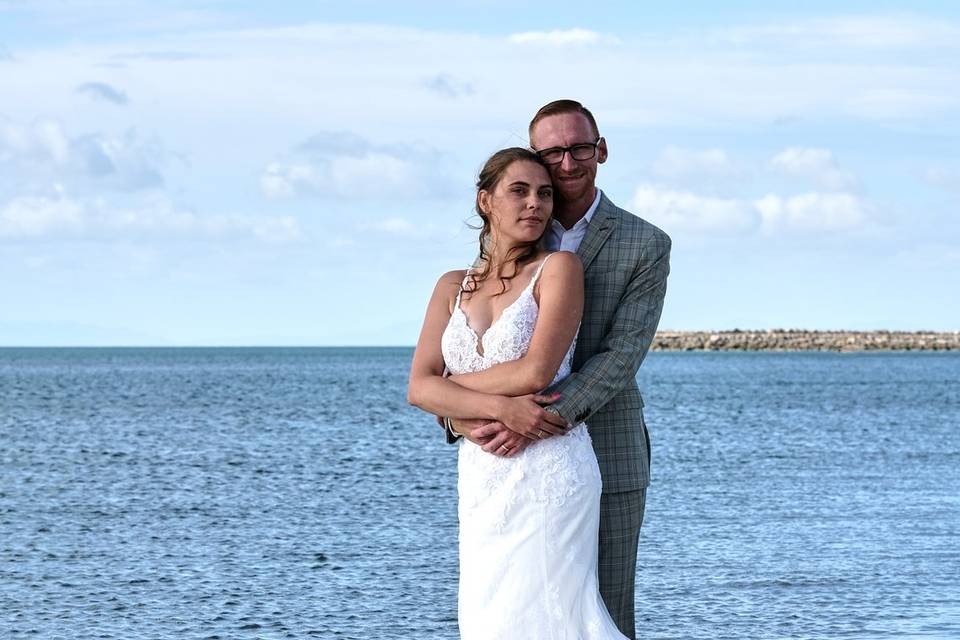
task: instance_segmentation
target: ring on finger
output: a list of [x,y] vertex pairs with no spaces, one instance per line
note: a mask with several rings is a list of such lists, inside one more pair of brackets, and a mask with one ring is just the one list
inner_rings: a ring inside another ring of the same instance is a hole
[[545,431],[544,433],[543,429],[539,429],[541,430],[538,430],[537,437],[538,439],[542,439],[544,435]]
[[509,452],[511,449],[512,448],[508,447],[504,444],[503,444],[498,448],[501,449],[505,452]]

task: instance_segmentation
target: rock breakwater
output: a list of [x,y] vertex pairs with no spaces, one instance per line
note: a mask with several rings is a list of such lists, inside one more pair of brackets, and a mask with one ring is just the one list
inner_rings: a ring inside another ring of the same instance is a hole
[[725,331],[658,331],[651,348],[655,351],[829,351],[844,352],[867,351],[960,351],[960,332],[892,331],[828,331],[781,329],[759,330],[743,330],[736,329]]

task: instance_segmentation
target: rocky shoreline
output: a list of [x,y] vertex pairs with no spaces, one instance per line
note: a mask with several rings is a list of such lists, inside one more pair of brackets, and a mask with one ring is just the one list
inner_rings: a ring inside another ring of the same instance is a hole
[[781,329],[757,330],[743,330],[736,329],[724,331],[658,331],[650,350],[657,351],[823,351],[846,352],[875,351],[960,351],[960,332],[890,331],[828,331]]

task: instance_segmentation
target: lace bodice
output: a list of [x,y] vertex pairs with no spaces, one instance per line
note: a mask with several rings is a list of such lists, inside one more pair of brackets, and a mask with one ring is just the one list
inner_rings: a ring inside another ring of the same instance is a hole
[[[450,372],[455,374],[479,371],[499,363],[516,360],[525,355],[533,335],[539,310],[533,291],[544,265],[550,256],[548,255],[540,264],[530,282],[515,301],[509,305],[485,332],[480,337],[469,324],[467,317],[461,307],[461,294],[458,293],[450,320],[442,335],[441,344],[444,361]],[[575,338],[567,352],[554,380],[555,382],[569,375],[576,342]]]

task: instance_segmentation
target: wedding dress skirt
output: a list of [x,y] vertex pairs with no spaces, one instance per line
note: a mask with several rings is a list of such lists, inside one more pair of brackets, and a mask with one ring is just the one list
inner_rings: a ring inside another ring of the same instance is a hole
[[[586,425],[580,424],[565,436],[553,436],[531,444],[514,457],[504,458],[490,454],[465,439],[460,446],[458,464],[460,538],[459,626],[462,640],[625,640],[606,610],[598,590],[597,565],[601,477]],[[441,343],[445,362],[451,373],[474,372],[525,355],[539,311],[532,290],[542,268],[542,264],[529,285],[480,338],[469,325],[458,298]],[[568,376],[574,345],[570,346],[556,379]]]

